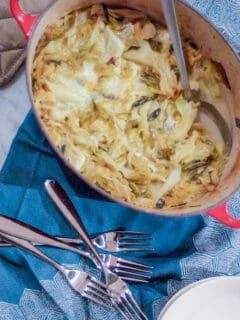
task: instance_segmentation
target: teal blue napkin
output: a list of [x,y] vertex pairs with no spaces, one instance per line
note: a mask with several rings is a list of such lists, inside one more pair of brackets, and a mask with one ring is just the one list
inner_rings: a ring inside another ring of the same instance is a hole
[[[153,301],[159,299],[167,294],[167,280],[172,277],[178,278],[180,274],[179,265],[179,258],[192,252],[192,237],[203,225],[202,217],[184,218],[162,218],[133,211],[114,203],[108,201],[91,190],[84,184],[78,188],[72,184],[67,175],[63,171],[57,160],[37,126],[34,116],[30,113],[16,136],[5,164],[0,175],[0,212],[23,221],[54,235],[75,236],[74,232],[52,203],[44,188],[44,181],[49,178],[58,180],[68,192],[89,232],[93,234],[116,229],[138,230],[152,233],[154,238],[153,246],[155,250],[153,253],[144,255],[136,254],[124,255],[126,257],[155,266],[151,283],[142,285],[130,284],[131,288],[139,299],[151,320]],[[25,252],[18,249],[1,248],[0,253],[0,271],[1,275],[0,298],[5,304],[15,306],[14,310],[18,309],[19,314],[24,313],[17,319],[49,319],[48,312],[55,319],[77,319],[81,308],[81,319],[106,319],[111,314],[105,315],[105,310],[75,294],[68,286],[66,282],[54,268]],[[44,248],[45,252],[61,263],[68,264],[77,264],[79,268],[85,269],[99,277],[99,274],[86,260],[72,253],[52,248]],[[6,315],[0,314],[0,319],[15,319],[12,306]],[[7,309],[2,307],[0,302],[0,310]],[[115,318],[120,319],[116,312]],[[43,315],[38,314],[39,309]]]
[[[49,198],[44,188],[44,181],[49,178],[58,180],[68,192],[88,230],[92,234],[118,229],[136,230],[151,232],[154,238],[153,244],[154,252],[149,254],[124,254],[125,257],[154,266],[153,276],[150,284],[129,284],[150,319],[156,319],[165,304],[173,294],[186,285],[200,279],[218,275],[240,275],[240,231],[227,228],[211,218],[198,216],[187,218],[164,218],[132,211],[115,203],[108,201],[91,190],[84,183],[78,187],[74,185],[62,169],[39,129],[34,116],[30,113],[19,130],[10,150],[8,157],[0,174],[0,213],[16,218],[54,235],[72,236],[76,235],[71,228],[55,207]],[[81,297],[70,288],[65,280],[55,269],[44,262],[24,251],[14,248],[0,248],[0,320],[21,320],[28,319],[45,320],[78,319],[98,320],[113,319],[120,320],[121,316],[113,309],[107,310]],[[73,253],[53,248],[42,248],[42,250],[60,263],[74,266],[99,278],[101,274],[87,260]],[[238,191],[230,201],[230,210],[235,216],[239,216],[240,193]]]

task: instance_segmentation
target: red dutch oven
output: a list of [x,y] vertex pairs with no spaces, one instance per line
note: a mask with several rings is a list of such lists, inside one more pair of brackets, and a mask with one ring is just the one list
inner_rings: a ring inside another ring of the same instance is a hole
[[[36,47],[47,26],[53,24],[61,17],[76,9],[83,8],[98,3],[102,3],[102,0],[57,0],[40,15],[28,15],[23,12],[19,4],[19,0],[10,0],[10,4],[13,15],[22,29],[29,41],[27,51],[26,71],[29,94],[32,101],[33,110],[40,126],[54,151],[67,168],[76,176],[78,180],[86,183],[92,188],[109,199],[117,202],[132,209],[140,211],[145,213],[171,217],[178,216],[190,216],[198,214],[205,214],[213,217],[230,227],[235,228],[240,228],[240,221],[231,216],[228,210],[228,199],[240,187],[240,165],[239,142],[239,130],[236,125],[236,119],[240,118],[240,63],[239,59],[232,48],[210,23],[196,11],[182,0],[176,1],[177,12],[181,27],[183,33],[194,41],[208,57],[222,64],[226,72],[231,89],[223,88],[224,104],[218,108],[228,124],[232,134],[233,147],[221,180],[217,188],[202,199],[195,203],[188,206],[169,209],[154,209],[142,208],[122,201],[113,197],[106,192],[90,182],[72,167],[68,163],[54,145],[47,133],[44,129],[35,108],[32,93],[32,85],[31,74],[33,61]],[[164,21],[160,0],[123,0],[120,5],[137,9],[146,13],[155,20]],[[119,6],[119,1],[115,0],[106,0],[104,4],[112,6]]]

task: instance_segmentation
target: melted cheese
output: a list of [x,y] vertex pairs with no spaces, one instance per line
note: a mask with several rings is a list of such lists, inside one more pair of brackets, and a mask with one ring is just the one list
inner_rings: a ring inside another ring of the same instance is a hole
[[[223,148],[216,148],[210,137],[195,126],[198,105],[183,98],[181,85],[177,76],[176,60],[171,51],[171,43],[169,34],[165,28],[153,23],[141,13],[126,9],[110,11],[109,22],[105,17],[103,8],[99,5],[85,10],[73,12],[47,30],[39,45],[33,67],[33,94],[39,114],[52,140],[72,165],[87,178],[114,196],[139,206],[156,207],[157,203],[165,203],[169,207],[191,202],[203,196],[211,189],[215,188],[225,163],[222,153]],[[195,88],[203,88],[207,94],[219,95],[218,84],[219,79],[211,61],[206,61],[199,51],[195,52],[191,49],[188,53],[190,57],[194,54],[197,59],[191,59],[192,66],[191,83]],[[197,164],[204,164],[199,172]],[[124,11],[125,19],[120,19]],[[119,18],[114,18],[119,13]]]
[[92,99],[91,94],[84,85],[82,85],[80,81],[76,79],[67,78],[62,76],[58,78],[61,78],[61,82],[57,84],[52,82],[46,81],[47,84],[53,95],[56,100],[57,103],[63,104],[68,108],[72,108],[77,106],[78,108],[83,109],[87,108]]

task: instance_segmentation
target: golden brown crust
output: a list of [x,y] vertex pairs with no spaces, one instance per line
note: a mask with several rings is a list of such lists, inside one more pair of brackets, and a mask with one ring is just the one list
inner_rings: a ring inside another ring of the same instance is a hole
[[[55,25],[48,28],[40,41],[37,49],[32,71],[34,100],[41,120],[55,145],[59,148],[66,158],[80,173],[115,197],[144,207],[177,206],[191,203],[216,187],[225,162],[222,152],[222,145],[216,146],[200,124],[196,122],[198,104],[187,101],[183,98],[175,56],[173,52],[169,35],[165,28],[151,21],[141,12],[124,8],[112,9],[97,5],[82,11],[75,11],[59,20]],[[212,62],[206,59],[197,48],[188,40],[184,40],[184,48],[189,67],[191,84],[194,89],[200,89],[208,96],[217,98],[220,94],[219,83],[225,82],[222,71]]]

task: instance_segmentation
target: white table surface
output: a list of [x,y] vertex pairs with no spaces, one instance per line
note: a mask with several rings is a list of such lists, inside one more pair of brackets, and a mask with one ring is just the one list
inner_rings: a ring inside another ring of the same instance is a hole
[[23,121],[26,115],[30,109],[31,105],[28,95],[25,77],[24,65],[12,81],[5,87],[0,89],[0,170],[5,160],[13,139],[20,125]]

